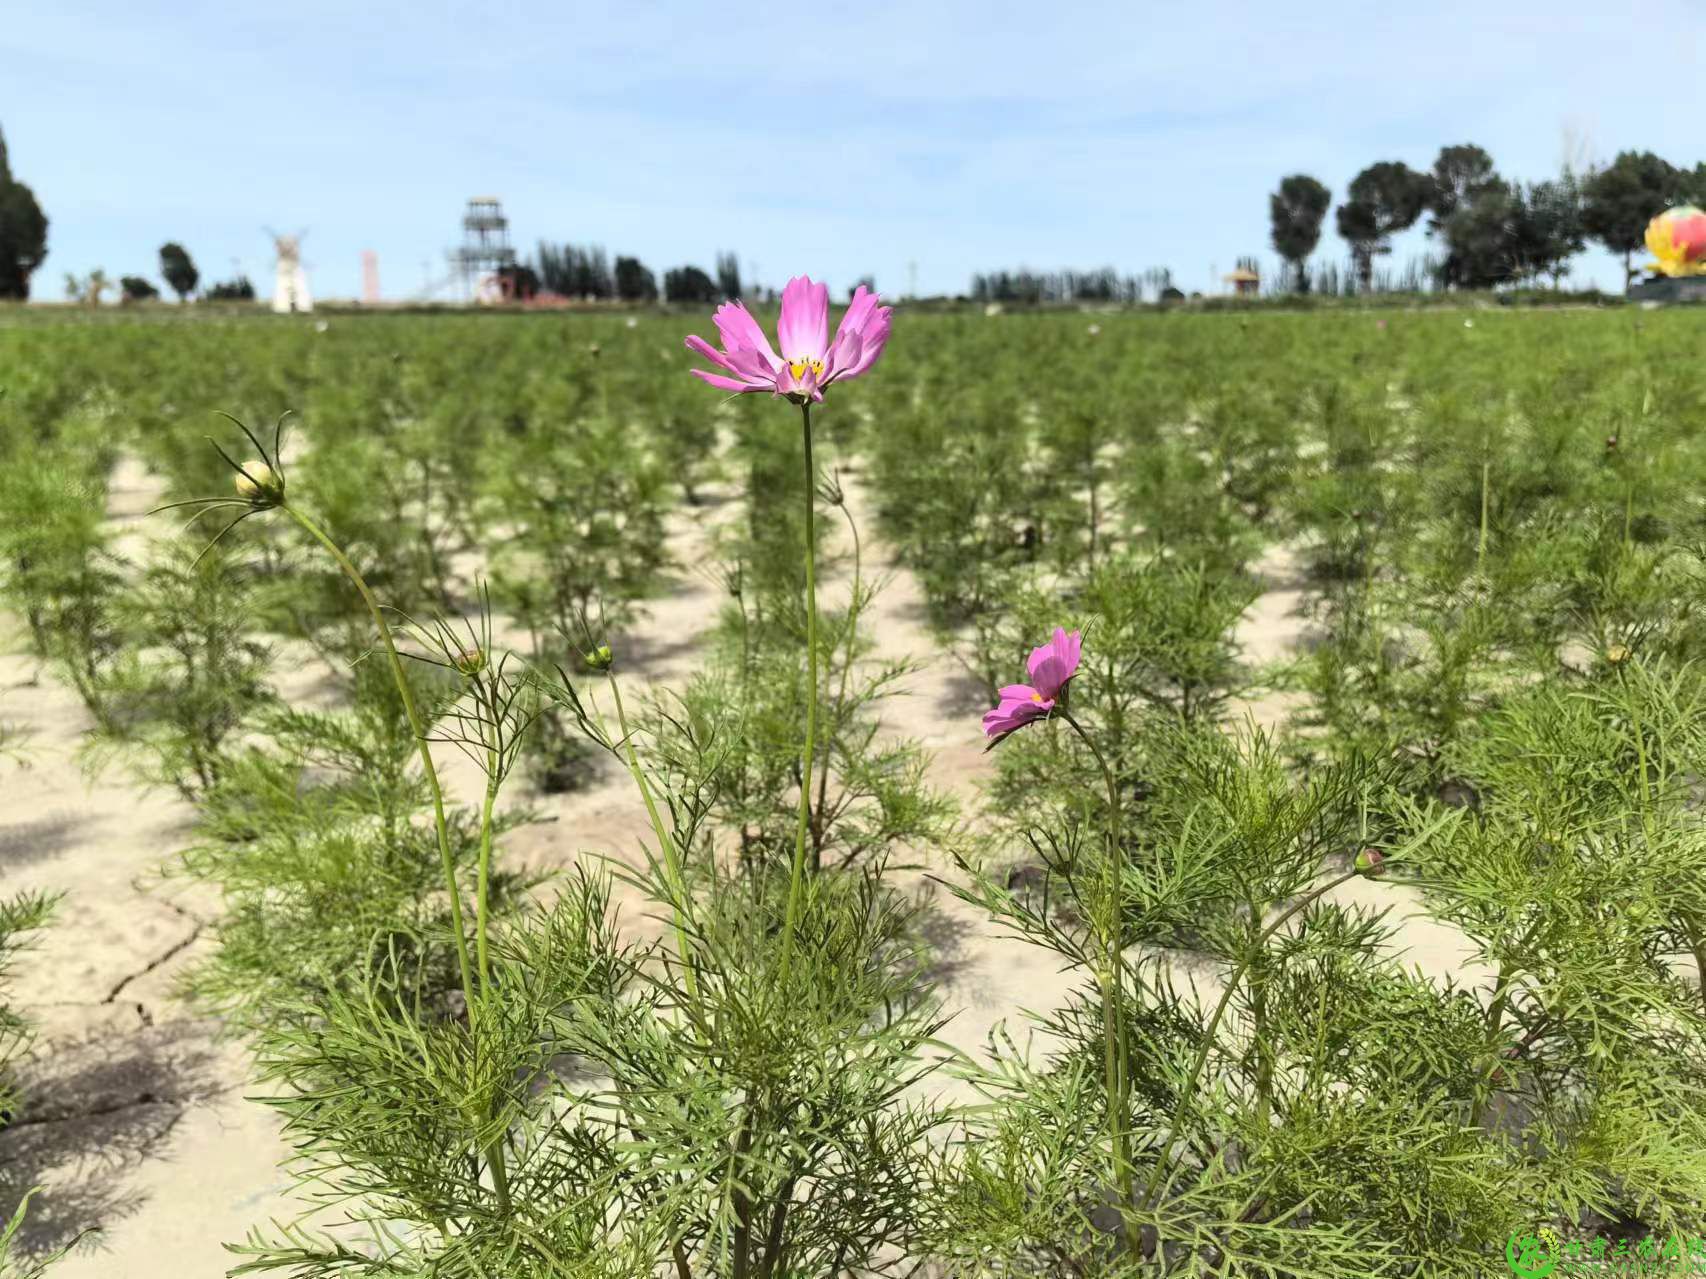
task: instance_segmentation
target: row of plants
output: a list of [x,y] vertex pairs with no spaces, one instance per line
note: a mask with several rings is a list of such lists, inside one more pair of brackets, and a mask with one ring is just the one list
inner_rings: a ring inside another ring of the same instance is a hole
[[[1701,1235],[1703,901],[1698,898],[1695,479],[1700,375],[1671,358],[1687,317],[1461,317],[1123,320],[930,318],[857,386],[835,380],[888,335],[858,301],[832,344],[810,291],[789,286],[776,367],[750,319],[719,311],[721,379],[791,397],[718,410],[649,327],[544,326],[569,352],[513,409],[469,357],[377,356],[403,322],[328,333],[239,326],[207,343],[301,344],[298,374],[229,401],[238,418],[300,404],[297,452],[269,432],[226,430],[210,463],[133,411],[150,391],[97,377],[79,397],[37,386],[26,399],[34,520],[7,552],[9,604],[45,617],[35,642],[81,694],[73,636],[112,628],[85,680],[133,758],[159,759],[192,676],[216,667],[234,719],[205,778],[186,762],[154,771],[196,798],[201,824],[183,868],[224,888],[229,911],[192,989],[253,1043],[318,1217],[242,1244],[241,1273],[417,1275],[866,1274],[1464,1274],[1489,1272],[1516,1232],[1599,1233],[1662,1246]],[[995,770],[973,827],[928,783],[925,752],[882,731],[881,712],[910,669],[871,657],[872,555],[819,448],[863,458],[881,529],[922,585],[942,642],[988,691]],[[718,419],[744,507],[720,550],[729,600],[690,683],[640,697],[624,677],[620,627],[661,567],[661,508],[645,485],[679,480]],[[506,869],[503,836],[530,813],[505,799],[537,741],[584,742],[629,774],[652,829],[643,863],[589,857],[547,882]],[[934,905],[901,872],[921,861],[1004,931],[1044,949],[1075,977],[1076,995],[968,1058],[936,1038],[950,1014]],[[181,561],[118,562],[98,499],[119,446],[139,451],[183,502],[211,493]],[[1252,668],[1237,626],[1278,562],[1312,606],[1313,645],[1293,662]],[[343,710],[293,711],[259,686],[268,635],[353,659]],[[1443,982],[1404,963],[1393,919],[1367,895],[1449,925],[1475,967]],[[1297,715],[1271,733],[1237,727],[1250,696],[1296,692]],[[480,765],[484,791],[460,806],[438,779],[449,746]],[[138,622],[165,572],[180,586],[159,611],[193,639]],[[669,384],[701,395],[676,455]],[[642,902],[656,928],[625,924],[615,901]],[[839,586],[819,607],[818,575],[835,560]],[[183,354],[158,352],[156,395]]]

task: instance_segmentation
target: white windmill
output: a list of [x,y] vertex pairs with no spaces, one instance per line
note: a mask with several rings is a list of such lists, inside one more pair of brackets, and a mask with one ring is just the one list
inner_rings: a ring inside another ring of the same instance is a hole
[[277,258],[272,310],[278,313],[307,312],[312,310],[312,300],[300,253],[300,241],[304,232],[293,235],[280,235],[268,230],[274,241]]

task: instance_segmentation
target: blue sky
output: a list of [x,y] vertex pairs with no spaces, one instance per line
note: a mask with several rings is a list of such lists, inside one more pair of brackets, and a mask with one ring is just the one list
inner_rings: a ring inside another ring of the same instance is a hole
[[[1267,196],[1284,173],[1312,172],[1336,191],[1374,159],[1428,166],[1440,145],[1471,140],[1489,149],[1506,175],[1536,179],[1558,171],[1567,128],[1600,160],[1640,147],[1690,165],[1706,157],[1706,5],[1699,0],[1432,3],[1004,4],[996,0],[772,6],[662,2],[449,4],[439,0],[299,0],[295,3],[7,0],[0,35],[0,118],[16,175],[33,186],[51,220],[49,257],[37,277],[37,297],[61,297],[65,272],[156,275],[159,243],[182,240],[210,280],[243,268],[266,290],[272,254],[262,227],[309,230],[303,252],[317,296],[356,296],[363,249],[377,251],[384,296],[406,298],[440,275],[467,196],[500,195],[524,253],[540,238],[598,243],[661,269],[731,249],[765,283],[807,271],[840,289],[868,271],[884,291],[903,292],[913,262],[921,292],[963,290],[972,271],[997,266],[1171,268],[1184,288],[1204,288],[1242,252],[1269,258]],[[1614,286],[1619,270],[1603,252],[1580,258],[1574,279]],[[1394,266],[1427,246],[1419,230],[1395,245]],[[1330,223],[1320,251],[1343,257]]]

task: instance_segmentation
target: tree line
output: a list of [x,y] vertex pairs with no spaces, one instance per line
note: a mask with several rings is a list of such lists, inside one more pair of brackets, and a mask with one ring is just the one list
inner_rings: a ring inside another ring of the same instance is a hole
[[[1442,147],[1429,170],[1390,160],[1373,163],[1354,176],[1335,210],[1331,189],[1310,174],[1285,176],[1269,198],[1272,246],[1286,264],[1286,286],[1297,293],[1375,289],[1375,260],[1391,252],[1391,239],[1427,217],[1427,232],[1440,246],[1425,262],[1425,275],[1433,287],[1481,289],[1549,278],[1556,287],[1590,240],[1623,257],[1626,275],[1651,217],[1668,206],[1685,203],[1706,204],[1706,161],[1683,169],[1648,151],[1623,151],[1606,167],[1528,183],[1504,178],[1485,149],[1468,143]],[[498,272],[506,294],[527,300],[543,292],[579,299],[708,304],[744,296],[739,263],[733,252],[717,255],[714,272],[683,264],[658,275],[632,255],[610,258],[601,246],[540,242],[533,258]],[[999,270],[972,276],[969,296],[978,301],[1029,304],[1063,302],[1130,303],[1179,295],[1164,267],[1132,277],[1106,267],[1087,271]],[[28,300],[31,275],[46,257],[48,220],[30,187],[13,177],[0,134],[0,299]],[[171,241],[159,251],[160,275],[182,302],[194,294],[201,277],[185,248]],[[1337,267],[1308,269],[1331,209],[1336,232],[1349,248],[1349,270],[1342,277]],[[99,269],[86,277],[67,276],[67,294],[96,303],[112,282]],[[256,291],[245,277],[210,286],[208,300],[253,299]],[[157,287],[139,275],[120,278],[121,297],[133,301],[158,297]],[[1420,283],[1414,264],[1400,287]]]
[[[737,255],[727,252],[717,255],[714,275],[693,264],[665,270],[661,285],[655,273],[634,256],[615,256],[613,263],[603,246],[541,242],[532,258],[497,272],[507,295],[525,301],[547,292],[567,298],[645,303],[658,301],[707,304],[743,297],[743,284]],[[756,293],[752,300],[764,300]]]
[[[1623,258],[1627,279],[1631,255],[1641,247],[1648,220],[1670,205],[1706,202],[1706,162],[1685,170],[1650,152],[1622,151],[1607,167],[1578,175],[1567,167],[1558,177],[1527,183],[1501,177],[1488,151],[1469,143],[1442,147],[1430,171],[1415,170],[1400,161],[1380,161],[1354,176],[1334,214],[1335,230],[1348,246],[1352,274],[1359,291],[1368,292],[1374,282],[1374,259],[1390,252],[1390,239],[1427,216],[1427,231],[1443,248],[1431,263],[1436,287],[1483,289],[1549,277],[1560,284],[1570,261],[1591,239]],[[1319,243],[1333,193],[1307,173],[1285,176],[1270,197],[1271,242],[1288,267],[1289,286],[1298,293],[1311,291],[1307,261]]]

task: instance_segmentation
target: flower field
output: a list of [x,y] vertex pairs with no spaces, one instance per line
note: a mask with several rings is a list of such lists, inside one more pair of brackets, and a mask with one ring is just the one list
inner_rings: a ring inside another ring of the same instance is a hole
[[910,1276],[1468,1276],[1514,1274],[1536,1240],[1706,1263],[1706,624],[1706,321],[1685,309],[909,312],[861,290],[844,310],[798,280],[775,311],[0,317],[0,953],[6,955],[0,1276],[259,1274],[474,1279]]

